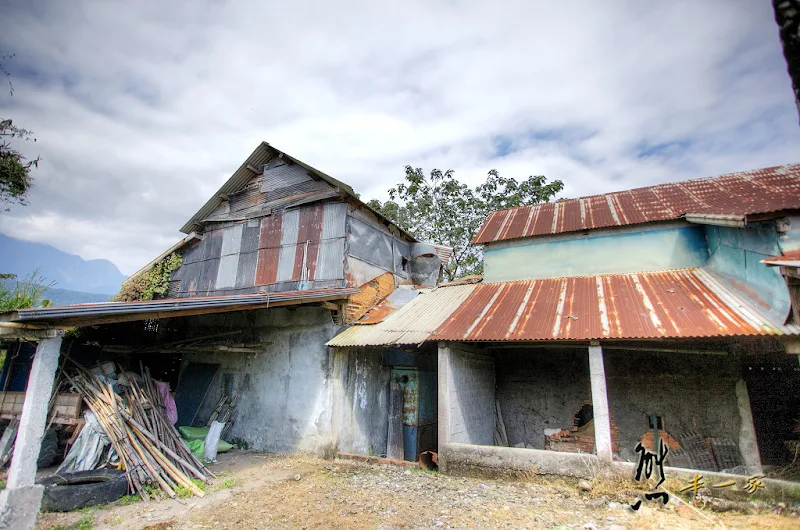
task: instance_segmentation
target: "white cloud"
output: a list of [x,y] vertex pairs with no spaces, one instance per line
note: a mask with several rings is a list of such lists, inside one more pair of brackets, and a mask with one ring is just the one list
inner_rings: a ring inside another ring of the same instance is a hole
[[[0,113],[35,131],[39,142],[24,149],[43,158],[29,206],[0,214],[0,232],[44,242],[88,258],[109,258],[130,274],[181,236],[177,230],[263,139],[352,185],[364,197],[385,198],[385,191],[402,177],[402,165],[456,169],[458,177],[475,184],[493,167],[512,177],[543,174],[566,181],[565,195],[572,196],[797,161],[800,132],[772,11],[768,2],[568,2],[516,2],[497,5],[480,2],[406,2],[393,8],[374,2],[337,3],[171,2],[166,4],[87,2],[14,2],[0,23],[0,53],[17,53],[6,65],[12,71],[16,95],[0,94]],[[500,138],[510,152],[497,153]]]

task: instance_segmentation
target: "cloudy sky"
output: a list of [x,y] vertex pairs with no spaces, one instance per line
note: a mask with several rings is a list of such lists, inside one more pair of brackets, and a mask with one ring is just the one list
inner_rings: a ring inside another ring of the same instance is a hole
[[129,275],[180,238],[180,227],[263,140],[352,185],[365,198],[385,198],[386,190],[402,178],[404,165],[455,170],[458,178],[476,185],[491,167],[516,178],[542,174],[565,181],[564,196],[575,196],[800,161],[800,126],[769,0],[596,1],[402,2],[389,9],[380,2],[109,2],[11,1],[0,7],[0,54],[17,54],[2,64],[11,72],[15,92],[0,91],[0,115],[36,132],[37,143],[18,147],[42,158],[28,206],[0,214],[0,233],[53,245],[86,258],[108,258]]

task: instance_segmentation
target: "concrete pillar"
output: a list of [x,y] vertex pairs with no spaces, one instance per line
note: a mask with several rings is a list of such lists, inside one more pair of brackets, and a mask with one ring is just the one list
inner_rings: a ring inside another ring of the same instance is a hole
[[610,416],[608,402],[602,349],[599,343],[593,342],[588,349],[589,357],[590,378],[592,398],[596,453],[600,460],[612,461],[612,446]]
[[7,482],[7,488],[0,493],[0,528],[25,530],[34,528],[43,493],[43,487],[34,484],[38,457],[47,419],[48,410],[62,339],[59,331],[54,337],[43,339],[39,342],[30,373],[21,417]]
[[745,380],[739,380],[736,384],[735,390],[740,418],[739,448],[744,464],[747,468],[748,473],[760,474],[762,471],[760,457],[747,387]]
[[449,442],[450,438],[450,390],[449,379],[451,355],[450,347],[445,342],[439,342],[438,347],[438,448],[439,459],[438,461],[439,471],[446,472],[446,455],[443,449]]

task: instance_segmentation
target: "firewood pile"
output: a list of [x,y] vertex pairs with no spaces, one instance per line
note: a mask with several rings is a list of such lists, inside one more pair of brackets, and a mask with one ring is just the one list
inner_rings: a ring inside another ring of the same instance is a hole
[[121,467],[126,470],[130,491],[137,493],[148,502],[156,486],[166,495],[173,498],[177,496],[176,489],[183,488],[202,498],[205,494],[190,478],[208,481],[214,476],[192,453],[182,440],[177,430],[166,417],[164,405],[147,368],[142,369],[141,383],[135,377],[126,377],[124,382],[117,385],[117,391],[105,377],[79,367],[75,375],[65,375],[80,394],[103,428],[120,459]]

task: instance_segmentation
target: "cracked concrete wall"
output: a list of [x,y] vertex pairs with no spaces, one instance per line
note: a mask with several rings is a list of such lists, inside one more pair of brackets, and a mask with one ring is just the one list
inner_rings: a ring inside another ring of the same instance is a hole
[[613,421],[619,428],[619,452],[624,461],[637,461],[634,448],[648,428],[647,414],[654,414],[662,417],[667,431],[674,436],[682,431],[690,430],[699,432],[705,436],[729,438],[738,444],[740,425],[740,417],[735,389],[739,376],[736,366],[729,355],[705,355],[686,353],[616,351],[604,350],[608,397]]
[[386,456],[388,428],[388,396],[391,368],[383,364],[383,350],[379,348],[331,348],[331,354],[333,365],[331,380],[333,389],[333,426],[334,438],[340,452],[368,455]]
[[569,350],[536,348],[528,350],[512,350],[500,351],[496,354],[497,392],[510,445],[521,443],[529,444],[538,449],[544,449],[545,429],[567,429],[572,426],[574,414],[581,405],[592,397],[589,377],[588,350],[584,349]]
[[330,311],[320,307],[298,307],[293,309],[277,308],[248,312],[195,316],[189,324],[193,336],[207,335],[242,328],[255,342],[272,342],[258,355],[226,352],[202,353],[186,353],[182,362],[217,363],[221,365],[197,416],[204,420],[208,418],[223,392],[225,374],[233,375],[233,391],[240,396],[235,415],[235,422],[228,438],[242,438],[254,449],[276,452],[309,451],[316,452],[329,452],[333,444],[331,432],[331,394],[329,374],[329,354],[325,342],[334,336],[338,327],[332,320]]
[[493,435],[495,424],[495,367],[493,357],[476,349],[455,343],[450,345],[449,382],[449,421],[450,425],[449,442],[488,445],[494,445]]
[[[730,356],[615,350],[604,347],[604,359],[609,403],[612,423],[618,427],[617,446],[623,460],[636,462],[635,447],[644,433],[648,431],[648,413],[661,416],[668,432],[674,435],[686,430],[695,430],[707,436],[729,438],[738,443],[741,423],[735,388],[740,374]],[[574,350],[533,348],[516,350],[498,351],[496,355],[497,391],[510,443],[529,443],[538,449],[544,446],[544,429],[571,428],[573,415],[585,400],[591,400],[587,349]]]

